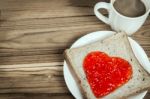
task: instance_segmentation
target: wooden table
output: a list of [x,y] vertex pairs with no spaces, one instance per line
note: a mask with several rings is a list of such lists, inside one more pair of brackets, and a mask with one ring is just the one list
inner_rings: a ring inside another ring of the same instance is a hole
[[[0,0],[0,99],[63,99],[73,99],[73,97],[68,90],[65,83],[63,75],[63,61],[64,59],[62,55],[63,51],[67,48],[76,40],[80,37],[86,34],[94,31],[105,30],[111,30],[109,26],[103,23],[96,18],[93,13],[93,5],[98,1],[94,0]],[[132,37],[140,43],[150,58],[150,17],[149,17],[142,28],[135,34]],[[150,93],[144,98],[146,99],[150,99]]]

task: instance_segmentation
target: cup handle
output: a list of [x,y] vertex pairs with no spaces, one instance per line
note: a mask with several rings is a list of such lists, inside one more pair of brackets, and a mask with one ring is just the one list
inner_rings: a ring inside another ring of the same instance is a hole
[[104,23],[109,24],[110,22],[108,17],[106,17],[98,11],[99,9],[103,8],[107,10],[109,15],[110,5],[110,3],[102,2],[100,2],[96,4],[94,8],[94,12],[97,18],[104,22]]

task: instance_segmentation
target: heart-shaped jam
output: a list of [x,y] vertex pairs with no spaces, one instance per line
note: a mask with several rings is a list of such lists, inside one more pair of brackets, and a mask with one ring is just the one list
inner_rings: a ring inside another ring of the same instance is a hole
[[83,63],[83,67],[86,74],[86,77],[93,92],[96,97],[99,98],[104,96],[110,93],[127,82],[132,76],[132,68],[128,61],[125,60],[119,57],[111,57],[106,54],[106,53],[98,51],[96,51],[89,53],[85,58]]

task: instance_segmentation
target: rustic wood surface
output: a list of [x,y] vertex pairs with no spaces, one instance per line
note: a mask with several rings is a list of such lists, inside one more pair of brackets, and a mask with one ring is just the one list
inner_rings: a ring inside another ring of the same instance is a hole
[[[111,30],[109,26],[103,23],[96,18],[93,13],[93,5],[99,0],[0,0],[0,99],[62,99],[73,99],[73,97],[68,90],[65,83],[63,76],[63,58],[62,54],[64,50],[69,47],[75,40],[82,36],[86,34],[94,31],[105,30]],[[132,37],[140,43],[150,58],[150,16],[145,23],[139,31],[135,34]],[[148,93],[145,99],[150,99],[150,93]]]

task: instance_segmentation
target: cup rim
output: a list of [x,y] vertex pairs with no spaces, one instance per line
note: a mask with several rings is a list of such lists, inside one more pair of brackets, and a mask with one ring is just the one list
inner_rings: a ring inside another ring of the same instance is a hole
[[[112,3],[113,0],[111,0],[110,4],[111,4],[112,7],[115,12],[116,13],[120,16],[124,18],[131,19],[135,19],[143,17],[149,13],[150,13],[150,9],[147,10],[143,15],[135,17],[129,17],[119,13],[116,9],[115,9],[113,4],[115,3],[113,2]],[[117,1],[115,0],[114,1]]]

